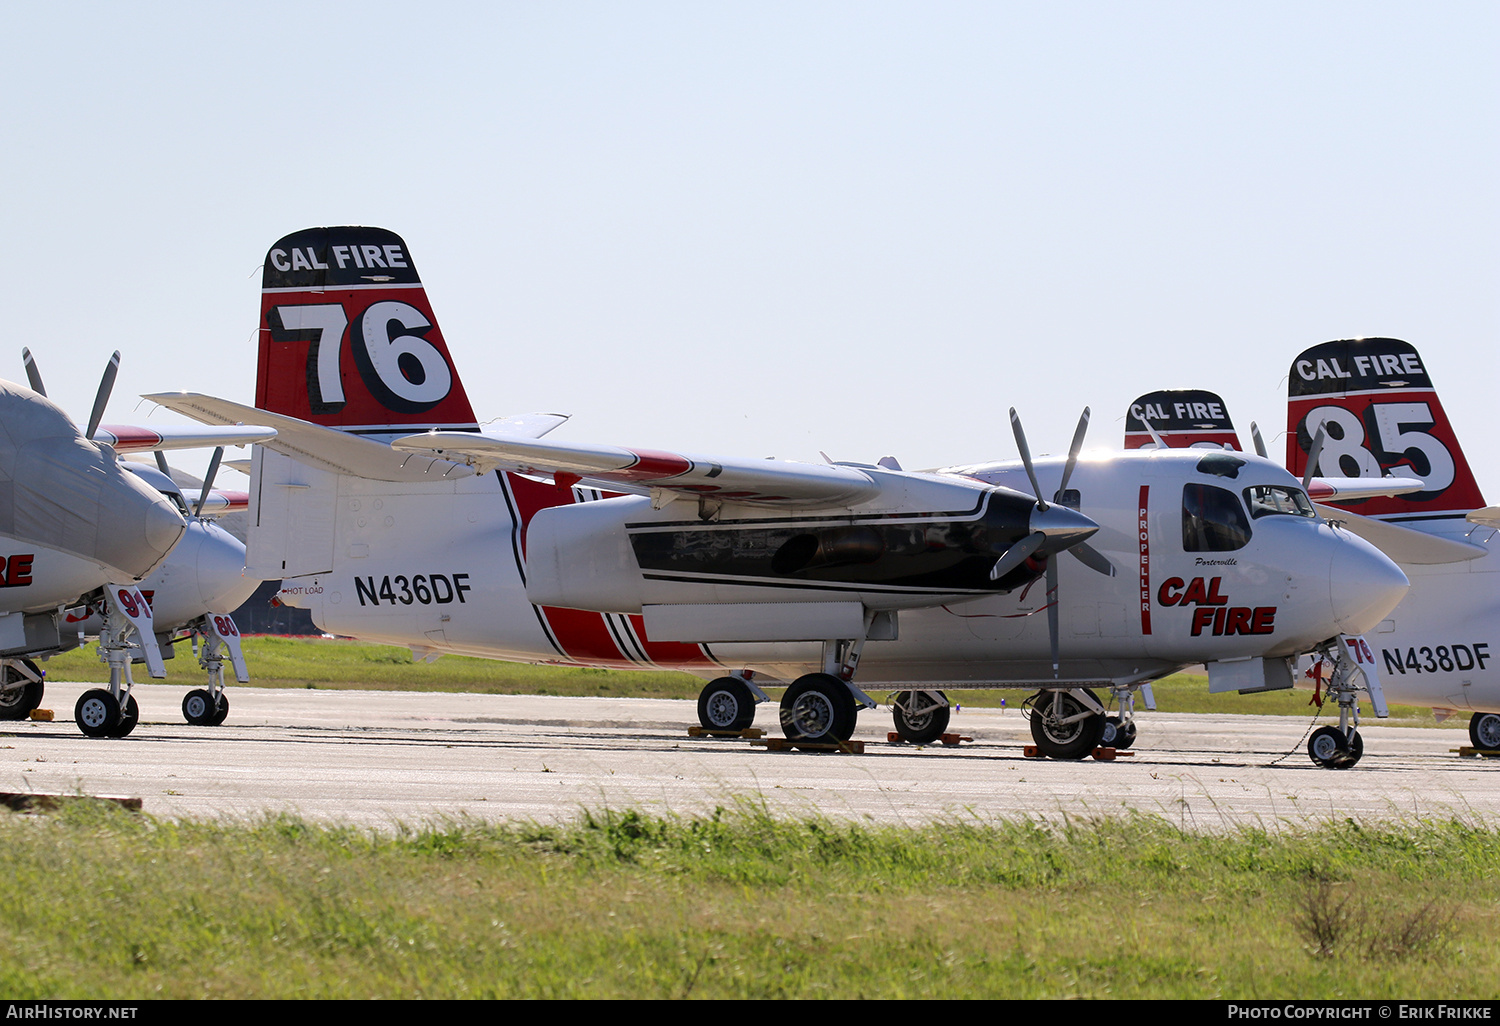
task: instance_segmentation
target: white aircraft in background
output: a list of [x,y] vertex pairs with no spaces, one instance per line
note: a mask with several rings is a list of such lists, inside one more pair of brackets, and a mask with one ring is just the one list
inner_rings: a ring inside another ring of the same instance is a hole
[[[1421,489],[1387,497],[1353,498],[1340,494],[1325,499],[1322,514],[1381,548],[1407,572],[1413,588],[1400,606],[1368,635],[1388,700],[1432,708],[1439,717],[1468,711],[1470,738],[1477,749],[1500,750],[1500,649],[1495,642],[1500,613],[1500,557],[1494,552],[1500,509],[1487,507],[1417,350],[1405,341],[1382,338],[1331,341],[1304,351],[1292,362],[1289,380],[1287,466],[1295,474],[1310,465],[1330,483],[1391,473],[1419,480]],[[1309,438],[1321,428],[1327,437],[1320,451],[1309,457]]]
[[27,360],[32,389],[0,381],[0,498],[0,576],[0,719],[22,719],[42,702],[45,676],[34,661],[78,646],[80,627],[68,610],[86,607],[98,613],[101,657],[111,666],[111,687],[86,691],[74,709],[79,728],[89,736],[126,736],[139,719],[129,667],[133,658],[144,661],[153,677],[165,676],[151,604],[136,583],[164,572],[168,555],[191,528],[185,513],[116,458],[118,453],[257,442],[275,434],[263,429],[186,427],[151,430],[99,425],[119,365],[117,352],[105,372],[86,431],[81,434],[68,417],[45,397],[34,364]]
[[[1128,688],[1204,661],[1212,679],[1250,688],[1290,678],[1293,658],[1340,634],[1356,635],[1382,620],[1406,592],[1406,577],[1372,546],[1317,519],[1296,479],[1262,458],[1166,451],[1079,457],[1087,410],[1068,457],[1032,460],[1013,414],[1022,460],[912,474],[895,463],[817,465],[548,440],[561,415],[527,415],[479,427],[404,242],[384,229],[344,227],[298,231],[272,246],[264,268],[256,407],[185,392],[147,397],[207,424],[266,423],[279,435],[254,451],[248,573],[285,580],[282,600],[307,609],[324,631],[410,647],[417,658],[454,653],[529,662],[682,669],[710,678],[698,701],[704,725],[730,731],[748,726],[764,694],[756,673],[791,682],[780,702],[782,730],[794,740],[848,738],[872,683],[892,688],[896,729],[910,741],[934,741],[949,722],[945,687],[1031,688],[1031,729],[1041,752],[1062,759],[1091,753],[1106,725],[1094,688]],[[1277,497],[1289,514],[1249,524],[1240,493]]]

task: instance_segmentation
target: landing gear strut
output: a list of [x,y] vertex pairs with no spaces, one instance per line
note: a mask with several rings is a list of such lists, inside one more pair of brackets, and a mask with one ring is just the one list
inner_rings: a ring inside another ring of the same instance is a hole
[[864,618],[864,636],[856,639],[827,640],[823,644],[823,671],[807,674],[796,679],[783,695],[780,705],[780,719],[784,735],[790,740],[829,742],[849,740],[855,730],[859,708],[875,709],[878,705],[852,682],[863,646],[879,613],[867,609]]
[[109,584],[104,590],[104,626],[99,638],[99,658],[109,666],[110,682],[108,689],[92,689],[85,692],[75,705],[75,720],[81,732],[90,737],[125,737],[135,729],[139,719],[138,706],[130,691],[134,684],[130,668],[132,659],[138,656],[144,659],[152,678],[165,677],[165,671],[153,631],[150,607],[137,588]]
[[1105,728],[1106,714],[1095,693],[1087,688],[1047,689],[1028,699],[1030,728],[1038,750],[1050,758],[1062,760],[1076,760],[1085,758],[1098,746]]
[[1357,764],[1363,753],[1363,741],[1357,729],[1359,721],[1358,696],[1361,689],[1355,680],[1361,677],[1378,717],[1388,715],[1372,653],[1362,637],[1343,636],[1320,649],[1320,657],[1333,664],[1333,671],[1326,685],[1327,693],[1336,699],[1339,709],[1338,727],[1329,726],[1321,727],[1310,736],[1307,749],[1310,759],[1319,767],[1331,769],[1348,769]]
[[193,647],[201,666],[208,674],[208,688],[191,690],[182,702],[182,710],[185,720],[191,725],[216,726],[222,724],[228,716],[229,703],[224,691],[224,662],[227,657],[235,669],[237,681],[248,683],[248,675],[239,644],[240,636],[230,614],[206,614],[189,624]]

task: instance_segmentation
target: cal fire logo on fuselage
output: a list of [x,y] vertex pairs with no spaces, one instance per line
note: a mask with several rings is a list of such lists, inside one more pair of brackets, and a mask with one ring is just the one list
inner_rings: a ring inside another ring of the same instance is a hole
[[35,557],[34,552],[0,557],[0,587],[24,587],[33,584],[32,567]]
[[1276,606],[1247,607],[1229,605],[1229,598],[1222,593],[1223,577],[1216,576],[1211,578],[1195,577],[1188,583],[1179,577],[1172,577],[1163,582],[1157,592],[1157,602],[1164,607],[1194,606],[1191,627],[1191,636],[1201,636],[1206,631],[1213,636],[1240,635],[1262,635],[1274,633]]

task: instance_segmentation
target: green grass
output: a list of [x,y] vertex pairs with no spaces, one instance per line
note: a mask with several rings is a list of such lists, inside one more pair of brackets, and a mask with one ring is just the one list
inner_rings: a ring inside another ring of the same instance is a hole
[[1500,989],[1500,837],[1493,828],[1456,821],[1370,826],[1346,822],[1317,827],[1195,835],[1151,816],[1047,825],[1031,822],[951,822],[920,829],[773,817],[751,802],[699,818],[658,818],[631,812],[593,812],[565,826],[449,824],[376,833],[279,817],[238,825],[163,821],[86,801],[40,817],[0,812],[0,833],[14,900],[0,904],[0,992],[8,998],[810,998],[1492,998]]
[[[699,677],[671,671],[624,671],[504,662],[450,655],[431,663],[415,663],[408,649],[341,639],[259,636],[242,639],[251,678],[250,686],[307,688],[696,699],[703,682]],[[1311,692],[1297,690],[1247,696],[1209,694],[1205,675],[1175,674],[1152,685],[1159,712],[1226,713],[1312,717]],[[95,644],[53,658],[45,665],[49,676],[58,680],[108,682],[107,667],[98,660]],[[1015,708],[1029,692],[1013,690],[965,690],[947,692],[951,701],[963,706],[998,707],[1002,701]],[[182,643],[175,658],[166,662],[168,684],[199,687],[205,678],[186,643]],[[1435,725],[1430,710],[1394,705],[1389,723],[1404,725]],[[877,687],[869,693],[882,702],[888,691]],[[1455,717],[1446,726],[1464,726],[1467,718]],[[150,680],[140,666],[134,673],[142,681]]]

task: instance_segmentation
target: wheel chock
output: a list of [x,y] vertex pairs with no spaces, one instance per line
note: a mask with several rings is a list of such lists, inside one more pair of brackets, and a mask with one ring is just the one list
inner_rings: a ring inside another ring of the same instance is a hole
[[1112,748],[1113,747],[1097,747],[1092,753],[1092,757],[1098,761],[1112,761],[1119,757],[1128,757],[1133,756],[1134,752],[1129,750]]
[[735,731],[714,730],[700,726],[689,726],[688,736],[695,737],[737,738],[752,739],[762,737],[764,733],[763,729],[753,727]]
[[52,722],[54,718],[53,710],[37,708],[30,711],[29,717],[32,721],[41,722]]
[[784,738],[768,738],[752,739],[752,745],[764,747],[770,751],[790,751],[794,750],[848,754],[864,754],[864,742],[856,740],[828,742],[796,741]]
[[1040,752],[1038,746],[1034,745],[1025,745],[1023,748],[1023,757],[1029,759],[1045,758]]
[[[938,738],[937,743],[949,747],[957,746],[963,742],[973,742],[973,737],[952,733],[944,733]],[[887,742],[893,744],[908,744],[912,743],[904,740],[897,731],[890,731],[887,735]]]
[[1500,757],[1500,750],[1476,748],[1471,746],[1463,746],[1456,749],[1450,749],[1450,751],[1455,752],[1464,758],[1495,758]]

